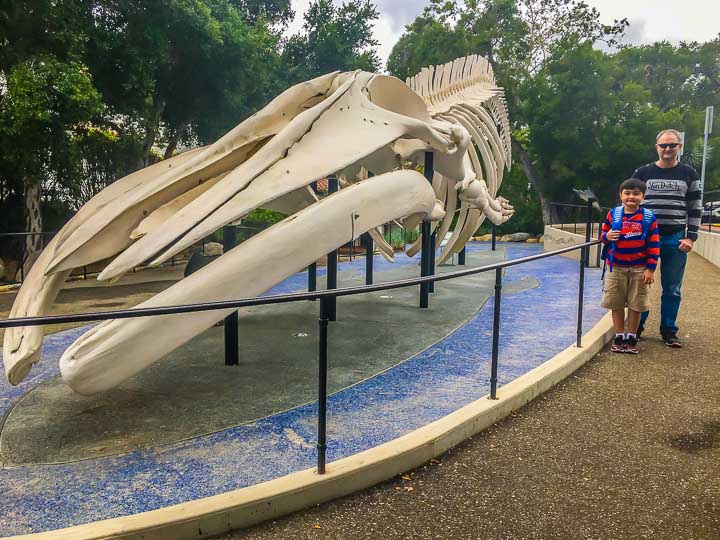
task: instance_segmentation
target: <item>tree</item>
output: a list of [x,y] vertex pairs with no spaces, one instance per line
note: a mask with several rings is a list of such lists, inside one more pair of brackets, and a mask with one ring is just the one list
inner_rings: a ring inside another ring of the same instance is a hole
[[287,67],[289,83],[293,84],[337,70],[346,71],[357,69],[369,71],[378,71],[381,65],[376,50],[378,42],[372,38],[372,24],[379,16],[376,7],[367,0],[353,0],[338,7],[334,6],[331,0],[318,0],[311,4],[305,15],[304,31],[288,39],[283,51],[282,60]]
[[[51,185],[72,182],[74,134],[80,126],[89,121],[100,110],[100,97],[93,85],[92,77],[82,58],[86,37],[87,16],[86,4],[81,1],[58,2],[35,0],[31,1],[3,2],[0,6],[0,130],[0,143],[4,151],[0,157],[0,182],[7,197],[12,199],[22,195],[26,230],[38,234],[43,227],[41,205],[44,189]],[[27,237],[25,252],[31,263],[41,243],[40,236]]]
[[[72,175],[73,132],[100,110],[100,96],[94,88],[87,67],[76,61],[62,62],[49,55],[37,54],[13,66],[6,74],[6,89],[1,99],[0,118],[0,142],[4,150],[0,170],[14,178],[15,186],[22,185],[24,190],[25,212],[25,231],[37,233],[42,231],[41,201],[43,186],[49,182],[66,182]],[[27,236],[26,255],[39,251],[41,240],[39,236]]]
[[152,147],[165,135],[167,145],[166,156],[172,155],[178,143],[192,133],[202,142],[215,138],[253,112],[277,90],[279,31],[273,30],[265,18],[268,13],[278,22],[287,18],[290,12],[286,0],[275,2],[232,2],[228,0],[165,0],[161,2],[138,2],[104,0],[96,2],[93,12],[94,24],[93,40],[88,46],[89,63],[112,115],[119,115],[123,125],[116,125],[116,131],[141,131],[143,135],[140,165],[150,164]]
[[[600,24],[598,11],[577,0],[467,0],[463,2],[434,0],[417,21],[422,24],[408,26],[408,30],[399,43],[401,48],[391,54],[388,68],[398,75],[415,72],[420,67],[431,63],[428,58],[406,52],[410,43],[423,44],[429,31],[437,31],[438,26],[421,19],[433,19],[443,27],[446,37],[456,44],[466,43],[467,49],[462,54],[478,53],[487,57],[493,66],[500,83],[505,88],[514,129],[513,149],[540,198],[543,208],[543,217],[546,223],[552,221],[548,186],[555,181],[546,175],[556,167],[542,162],[544,157],[535,151],[533,138],[526,122],[533,109],[530,105],[537,78],[551,76],[548,65],[561,60],[563,56],[585,45],[589,46],[600,41],[613,45],[617,42],[628,22],[624,20],[608,25]],[[402,59],[406,59],[413,64],[405,66]]]

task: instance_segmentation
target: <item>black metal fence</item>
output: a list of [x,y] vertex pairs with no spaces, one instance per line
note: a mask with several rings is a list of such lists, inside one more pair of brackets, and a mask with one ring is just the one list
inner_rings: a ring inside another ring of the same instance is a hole
[[[588,204],[578,204],[550,202],[551,213],[554,218],[552,224],[562,230],[572,232],[575,234],[585,234],[585,230],[588,216]],[[603,222],[607,213],[611,209],[603,207],[591,206],[596,219],[590,219],[590,238],[599,238]],[[596,212],[599,207],[601,212]]]
[[[5,279],[0,274],[0,284],[6,284],[11,285],[20,284],[25,280],[26,252],[25,245],[27,236],[40,236],[40,251],[44,248],[57,233],[57,231],[33,233],[29,232],[0,233],[0,257],[9,262],[12,261],[16,263],[15,275]],[[220,241],[212,234],[197,243],[181,255],[172,257],[169,261],[160,266],[174,266],[186,263],[189,259],[191,253],[198,251],[204,256],[207,244]],[[261,232],[264,229],[253,227],[241,226],[233,226],[239,241],[243,241]],[[92,267],[85,266],[74,269],[70,277],[80,279],[97,276],[99,272],[97,267],[93,265]],[[134,272],[144,269],[145,267],[132,268]]]
[[[509,267],[556,256],[576,250],[580,250],[576,343],[577,347],[582,347],[584,291],[586,260],[591,246],[598,244],[597,239],[580,244],[539,254],[483,266],[434,275],[431,266],[425,262],[423,274],[430,273],[420,277],[362,286],[308,292],[205,303],[65,315],[8,319],[0,320],[0,328],[86,322],[177,314],[216,310],[238,309],[245,307],[315,300],[319,299],[318,387],[317,450],[317,469],[319,474],[325,473],[327,440],[327,430],[328,327],[330,322],[336,319],[335,304],[338,297],[375,292],[404,287],[420,286],[420,307],[428,307],[431,288],[435,283],[491,271],[495,271],[492,349],[489,399],[497,399],[499,352],[503,270]],[[238,358],[237,330],[237,310],[226,320],[226,365],[228,357]],[[430,253],[434,253],[433,245],[429,245]],[[308,273],[311,277],[312,266]],[[235,350],[228,351],[228,346]]]
[[709,232],[713,232],[720,233],[720,190],[713,190],[704,193],[704,203],[702,211],[701,226],[701,230],[706,230]]

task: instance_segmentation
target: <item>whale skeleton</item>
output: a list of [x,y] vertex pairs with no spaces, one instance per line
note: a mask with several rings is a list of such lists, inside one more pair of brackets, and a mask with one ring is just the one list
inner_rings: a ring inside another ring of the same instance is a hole
[[[117,280],[137,265],[157,266],[223,226],[239,220],[258,207],[289,213],[285,220],[247,240],[188,277],[136,307],[143,308],[257,296],[329,252],[367,232],[388,261],[395,255],[378,227],[395,220],[408,229],[427,219],[443,238],[455,222],[452,235],[436,259],[440,264],[459,251],[486,217],[498,225],[514,213],[507,200],[495,196],[511,160],[509,124],[502,89],[496,85],[489,62],[476,54],[423,70],[405,83],[393,77],[359,71],[331,73],[291,87],[212,145],[191,150],[138,171],[111,184],[82,207],[45,248],[26,277],[10,313],[11,318],[45,315],[72,269],[112,258],[97,279]],[[89,395],[115,387],[228,315],[232,309],[196,313],[112,320],[99,324],[78,338],[59,359],[62,378],[76,392]],[[6,329],[3,345],[3,363],[10,384],[19,385],[39,358],[44,333],[41,325]],[[330,175],[338,175],[342,189],[320,201],[309,184]],[[422,163],[425,151],[435,154],[432,185],[412,167]],[[418,241],[407,250],[410,256],[420,248]]]

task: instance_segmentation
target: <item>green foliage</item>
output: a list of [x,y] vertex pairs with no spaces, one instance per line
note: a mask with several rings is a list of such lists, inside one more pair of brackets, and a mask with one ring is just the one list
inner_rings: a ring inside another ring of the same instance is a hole
[[396,250],[403,250],[407,244],[410,244],[416,241],[419,236],[419,231],[416,229],[408,229],[393,227],[384,233],[384,239]]
[[[541,208],[538,194],[528,181],[520,164],[514,164],[510,171],[506,173],[498,194],[508,199],[515,209],[515,214],[510,220],[501,226],[502,233],[507,234],[518,232],[526,232],[540,235],[544,231]],[[484,233],[491,231],[491,222],[486,219],[481,229]]]
[[248,227],[261,229],[265,229],[281,221],[287,217],[287,215],[282,213],[270,210],[258,208],[254,210],[244,218],[242,220],[242,225]]
[[95,29],[92,42],[88,45],[90,66],[97,75],[98,85],[111,111],[127,115],[129,121],[137,122],[146,134],[146,157],[164,125],[171,137],[188,138],[193,132],[203,143],[215,139],[254,111],[279,89],[274,83],[278,62],[279,35],[269,27],[264,18],[243,13],[236,4],[227,0],[171,0],[163,3],[145,2],[101,2],[101,7],[93,12]]
[[[302,32],[283,41],[279,29],[292,18],[290,0],[165,0],[161,2],[130,2],[123,0],[0,0],[0,217],[0,230],[22,229],[22,198],[28,185],[41,183],[46,217],[59,221],[105,186],[142,165],[172,154],[179,143],[193,146],[211,142],[291,84],[333,71],[359,69],[378,72],[379,62],[372,30],[379,13],[370,0],[352,0],[338,6],[331,0],[315,0],[306,14]],[[658,43],[603,52],[595,47],[600,41],[611,45],[619,40],[628,22],[600,23],[598,11],[578,0],[433,0],[396,43],[388,61],[388,71],[404,80],[426,66],[474,53],[488,57],[506,94],[512,122],[515,164],[499,190],[516,208],[516,214],[502,231],[541,232],[549,201],[577,202],[571,188],[591,186],[605,206],[613,205],[618,184],[639,165],[655,160],[654,139],[658,131],[669,126],[686,132],[685,151],[699,170],[705,107],[712,104],[720,115],[720,37],[706,43]],[[243,225],[265,228],[285,216],[260,209],[247,216]],[[706,189],[720,189],[717,149],[708,162]],[[718,130],[709,145],[720,149]],[[393,243],[402,242],[400,231],[393,230]]]
[[[0,143],[4,150],[0,158],[0,182],[8,192],[23,193],[28,183],[42,184],[46,188],[55,185],[71,186],[76,180],[75,174],[77,142],[75,134],[83,129],[85,122],[101,110],[100,94],[95,90],[87,67],[76,61],[62,62],[49,55],[38,54],[10,67],[6,76],[6,88],[1,98],[0,117]],[[21,212],[21,206],[14,211]]]
[[[577,0],[433,0],[421,15],[409,25],[390,55],[387,68],[402,79],[428,65],[440,63],[465,54],[481,54],[489,59],[506,94],[513,128],[513,151],[516,164],[499,191],[517,207],[516,215],[502,230],[523,229],[539,233],[542,225],[538,205],[543,208],[542,220],[552,220],[549,202],[578,202],[571,189],[590,186],[607,206],[614,204],[618,184],[638,166],[657,159],[653,144],[658,131],[671,127],[687,132],[686,150],[697,155],[701,148],[705,106],[713,104],[720,111],[720,37],[708,43],[682,43],[676,46],[664,42],[642,47],[621,47],[615,54],[594,48],[600,41],[610,46],[617,45],[628,23],[624,19],[607,25],[600,22],[598,11]],[[720,171],[717,166],[708,168],[707,188],[720,185]],[[435,50],[432,43],[443,43]],[[710,142],[718,145],[718,137]]]
[[331,0],[317,0],[310,5],[305,17],[304,32],[290,37],[284,47],[282,59],[288,70],[288,78],[291,84],[310,79],[336,70],[347,71],[358,69],[374,72],[379,70],[380,64],[375,48],[379,43],[372,38],[372,24],[379,16],[377,9],[369,0],[352,0],[339,7],[335,6]]

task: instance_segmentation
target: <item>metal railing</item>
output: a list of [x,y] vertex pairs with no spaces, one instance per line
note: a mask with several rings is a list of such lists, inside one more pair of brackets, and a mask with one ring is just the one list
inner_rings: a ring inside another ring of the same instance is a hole
[[[552,225],[559,226],[561,230],[571,231],[575,234],[578,234],[578,225],[586,225],[587,221],[586,215],[588,210],[588,204],[577,204],[550,202],[552,216],[558,216]],[[602,211],[598,221],[594,221],[590,220],[590,237],[596,237],[595,231],[595,225],[597,225],[598,238],[605,217],[610,208],[600,207]]]
[[[584,243],[534,255],[473,268],[370,285],[261,297],[203,303],[63,315],[6,319],[0,320],[0,328],[5,328],[111,320],[230,309],[313,300],[320,299],[319,314],[318,373],[317,470],[319,474],[325,473],[327,441],[327,429],[328,327],[335,314],[333,305],[338,297],[347,296],[407,287],[420,286],[421,292],[420,303],[427,302],[427,293],[424,301],[422,293],[432,284],[491,271],[495,272],[490,390],[489,399],[497,399],[497,393],[503,269],[544,259],[581,249],[579,271],[576,347],[582,346],[585,269],[590,247],[599,243],[598,239]],[[233,344],[237,356],[237,339]]]
[[720,215],[716,217],[713,212],[720,209],[720,190],[715,190],[710,192],[706,192],[705,195],[709,195],[715,200],[705,200],[703,205],[700,229],[702,230],[706,224],[707,228],[707,232],[720,232]]
[[[25,272],[26,254],[24,246],[25,238],[29,236],[41,236],[40,252],[58,231],[51,232],[26,232],[0,233],[0,243],[7,239],[16,244],[9,246],[0,246],[1,250],[10,254],[10,260],[17,261],[18,265],[16,270],[18,279],[3,282],[0,274],[0,282],[9,285],[17,285],[22,284],[25,278]],[[233,226],[242,242],[247,239],[264,230],[256,227],[241,226]],[[84,265],[73,270],[70,276],[72,278],[81,278],[85,280],[89,277],[97,276],[100,272],[89,270],[88,266]],[[189,251],[200,249],[201,254],[205,256],[205,247],[209,242],[219,242],[212,235],[196,243]],[[165,267],[169,266],[173,267],[189,260],[189,256],[173,256],[169,261],[160,266]],[[132,268],[132,272],[141,271],[147,267],[140,266]]]

